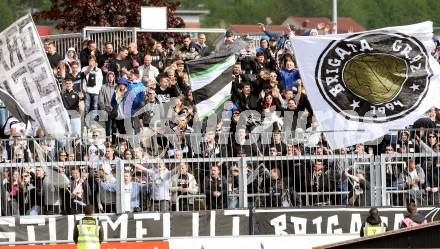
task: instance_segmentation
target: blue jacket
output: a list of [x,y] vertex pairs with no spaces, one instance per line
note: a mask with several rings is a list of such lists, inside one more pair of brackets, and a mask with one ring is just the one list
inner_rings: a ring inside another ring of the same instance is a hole
[[291,89],[292,87],[297,85],[296,81],[300,78],[299,71],[295,69],[288,71],[290,70],[282,69],[278,74],[278,78],[280,79],[281,85],[283,89]]
[[274,32],[271,31],[266,28],[264,32],[265,34],[271,38],[274,37],[277,39],[276,49],[278,50],[278,49],[282,48],[283,45],[288,38],[286,35],[282,34],[283,35],[279,35]]
[[116,93],[114,93],[112,97],[111,104],[113,108],[118,108],[118,118],[125,118],[132,117],[135,113],[141,107],[142,103],[145,93],[145,86],[141,83],[129,83],[127,89],[119,106],[116,100]]

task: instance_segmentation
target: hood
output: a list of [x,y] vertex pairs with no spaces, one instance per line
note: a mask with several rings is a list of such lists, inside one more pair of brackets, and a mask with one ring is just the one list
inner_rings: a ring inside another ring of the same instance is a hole
[[382,223],[381,220],[380,216],[368,216],[366,220],[366,222],[372,225],[378,225]]
[[116,78],[114,72],[110,71],[106,74],[106,83],[108,83],[108,77],[111,73],[115,78],[115,80],[113,82],[114,85],[116,85]]
[[412,214],[408,214],[404,217],[410,219],[416,223],[421,224],[424,222],[425,218],[422,214],[418,213],[410,213]]

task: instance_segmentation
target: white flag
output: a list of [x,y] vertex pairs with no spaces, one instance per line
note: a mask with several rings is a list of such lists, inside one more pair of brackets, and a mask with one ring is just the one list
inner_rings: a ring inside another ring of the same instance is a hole
[[63,105],[59,91],[48,60],[39,36],[31,16],[28,15],[18,20],[2,32],[0,34],[0,87],[9,93],[23,108],[25,112],[35,120],[39,122],[40,126],[50,135],[55,138],[61,138],[69,134],[70,128],[70,124],[68,115]]
[[311,37],[300,36],[292,37],[291,42],[302,79],[315,116],[323,131],[341,131],[339,132],[326,132],[326,137],[330,146],[334,148],[339,148],[376,139],[388,133],[390,129],[402,129],[419,118],[430,108],[440,102],[440,67],[436,60],[431,56],[431,52],[434,47],[432,22],[425,22],[419,24],[381,29],[351,34],[328,35]]

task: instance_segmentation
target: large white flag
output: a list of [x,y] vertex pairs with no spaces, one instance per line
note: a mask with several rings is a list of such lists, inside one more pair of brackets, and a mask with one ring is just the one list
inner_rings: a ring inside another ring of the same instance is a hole
[[323,131],[346,131],[344,132],[326,132],[327,140],[332,148],[339,148],[376,139],[388,133],[390,129],[401,129],[417,120],[431,107],[440,103],[440,67],[436,60],[431,56],[431,52],[434,47],[432,22],[426,22],[418,24],[396,27],[392,27],[358,33],[307,37],[300,36],[292,37],[291,41],[298,67],[316,118]]
[[67,113],[63,105],[60,94],[47,57],[33,21],[30,14],[18,20],[2,32],[0,34],[0,87],[7,92],[23,107],[24,111],[34,119],[39,122],[41,127],[50,135],[55,138],[61,138],[69,134],[70,129],[69,118]]

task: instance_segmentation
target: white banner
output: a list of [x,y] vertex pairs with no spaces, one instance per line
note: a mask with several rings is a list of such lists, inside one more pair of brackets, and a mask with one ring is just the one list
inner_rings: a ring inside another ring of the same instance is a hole
[[19,19],[0,34],[0,87],[4,89],[20,103],[27,114],[40,123],[40,126],[45,130],[47,134],[55,138],[61,138],[69,134],[70,129],[69,118],[67,113],[63,105],[58,88],[42,44],[31,16],[28,15]]
[[440,66],[430,54],[434,46],[432,21],[418,24],[396,27],[392,27],[358,33],[320,36],[298,36],[290,38],[302,79],[315,115],[323,131],[346,131],[344,132],[326,132],[327,140],[332,148],[339,148],[379,138],[393,129],[402,129],[424,115],[425,111],[437,104],[438,100],[440,77]]

